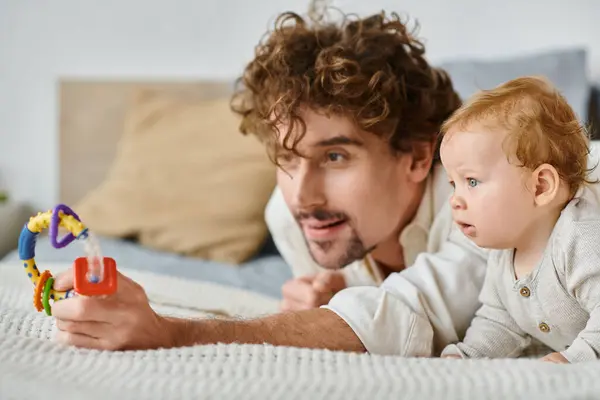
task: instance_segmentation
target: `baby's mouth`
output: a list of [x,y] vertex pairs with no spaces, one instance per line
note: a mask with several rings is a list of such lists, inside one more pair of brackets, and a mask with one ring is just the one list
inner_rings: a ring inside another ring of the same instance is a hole
[[459,227],[462,232],[467,236],[474,236],[475,234],[475,227],[472,225],[466,223],[460,222],[457,221],[456,223]]

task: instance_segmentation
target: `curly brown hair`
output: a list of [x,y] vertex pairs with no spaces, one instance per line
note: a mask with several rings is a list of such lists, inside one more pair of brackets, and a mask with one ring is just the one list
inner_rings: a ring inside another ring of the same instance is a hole
[[252,133],[271,145],[272,151],[281,133],[276,127],[285,122],[288,128],[284,135],[283,148],[292,152],[305,133],[306,126],[300,115],[301,108],[306,107],[321,112],[337,114],[351,118],[358,127],[388,140],[392,150],[396,152],[410,152],[415,142],[436,141],[441,124],[460,106],[461,102],[446,73],[429,65],[424,56],[424,47],[395,13],[388,18],[384,12],[362,19],[346,14],[339,23],[318,22],[310,21],[291,11],[278,16],[273,30],[267,33],[256,48],[255,57],[246,67],[243,76],[238,79],[231,105],[234,112],[242,116],[240,129],[243,134]]

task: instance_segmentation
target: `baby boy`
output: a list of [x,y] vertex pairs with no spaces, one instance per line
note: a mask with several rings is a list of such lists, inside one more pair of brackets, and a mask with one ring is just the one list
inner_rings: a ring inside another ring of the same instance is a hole
[[589,146],[586,132],[562,95],[545,80],[537,77],[522,77],[475,95],[445,123],[442,130],[441,159],[454,190],[451,202],[454,221],[464,234],[480,247],[491,249],[485,282],[480,295],[481,306],[462,342],[446,346],[441,357],[472,358],[518,357],[535,338],[553,350],[543,360],[561,363],[595,360],[600,353],[600,209],[595,185],[591,185],[588,167]]

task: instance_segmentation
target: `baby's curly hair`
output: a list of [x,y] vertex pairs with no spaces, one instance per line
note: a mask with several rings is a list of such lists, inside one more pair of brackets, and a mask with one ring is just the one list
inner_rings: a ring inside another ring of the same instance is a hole
[[507,134],[504,144],[504,149],[509,160],[516,162],[522,167],[533,170],[545,163],[554,166],[562,180],[567,184],[572,197],[582,185],[597,182],[589,180],[589,174],[595,168],[588,168],[588,157],[590,153],[588,132],[564,97],[546,78],[537,76],[524,76],[506,82],[492,89],[482,90],[474,95],[443,124],[441,131],[442,135],[478,126],[496,133],[501,132]]
[[[415,142],[436,141],[441,124],[460,106],[460,100],[445,72],[430,66],[424,57],[424,45],[412,35],[396,13],[387,18],[384,12],[363,19],[346,15],[338,24],[309,21],[294,13],[286,12],[277,17],[274,29],[267,33],[256,49],[255,58],[246,66],[243,76],[238,80],[231,104],[233,111],[242,116],[240,132],[255,134],[274,151],[280,134],[284,134],[283,148],[293,152],[305,133],[306,127],[300,112],[304,107],[321,112],[347,116],[360,128],[386,139],[394,152],[410,152]],[[283,123],[288,127],[287,132],[281,132],[276,128]]]

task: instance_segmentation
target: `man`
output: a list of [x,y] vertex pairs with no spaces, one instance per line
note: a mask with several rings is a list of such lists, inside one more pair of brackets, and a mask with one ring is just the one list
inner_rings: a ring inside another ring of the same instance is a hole
[[[56,303],[53,308],[59,330],[57,340],[77,346],[108,349],[153,348],[222,342],[257,343],[411,356],[428,356],[461,337],[478,307],[478,295],[484,275],[486,255],[453,227],[447,201],[451,188],[439,167],[434,164],[437,134],[441,124],[461,103],[444,73],[426,64],[423,47],[396,16],[377,15],[361,20],[344,19],[340,24],[311,25],[295,14],[283,14],[244,72],[243,85],[234,98],[234,110],[243,116],[241,130],[255,134],[266,144],[279,168],[277,190],[269,207],[268,218],[280,250],[294,268],[313,264],[333,271],[348,265],[370,265],[375,280],[383,281],[380,286],[352,287],[338,292],[325,307],[288,312],[250,321],[203,320],[198,322],[155,315],[141,286],[121,275],[117,294],[104,299],[77,297]],[[55,287],[62,289],[71,287],[70,274],[58,278]],[[353,277],[361,284],[360,267],[343,279]]]

